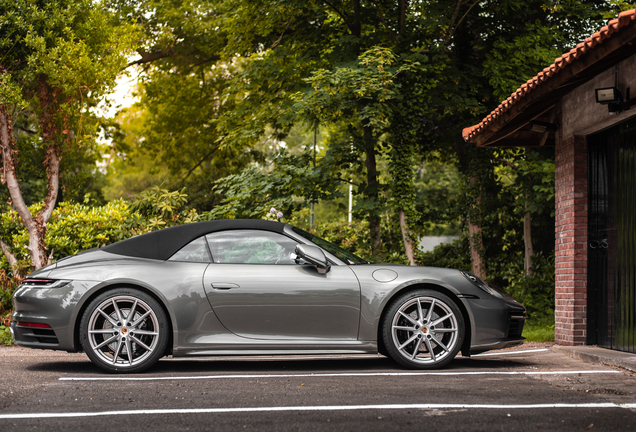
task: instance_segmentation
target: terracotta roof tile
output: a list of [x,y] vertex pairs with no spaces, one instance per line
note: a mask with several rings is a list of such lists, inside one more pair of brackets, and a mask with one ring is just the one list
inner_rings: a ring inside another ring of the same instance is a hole
[[608,22],[608,24],[577,45],[568,52],[557,58],[552,65],[546,67],[534,77],[523,84],[484,119],[479,124],[463,129],[462,135],[465,141],[470,141],[486,129],[496,119],[511,108],[515,104],[531,91],[543,83],[562,69],[586,54],[591,50],[624,27],[636,20],[636,9],[632,9],[619,14],[619,17]]

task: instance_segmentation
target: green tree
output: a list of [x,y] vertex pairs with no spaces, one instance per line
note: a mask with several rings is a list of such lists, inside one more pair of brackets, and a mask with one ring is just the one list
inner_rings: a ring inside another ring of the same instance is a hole
[[145,146],[146,137],[144,132],[145,120],[148,115],[147,111],[136,104],[123,110],[117,114],[113,122],[105,126],[112,144],[105,164],[106,178],[106,183],[103,189],[104,196],[109,201],[121,198],[128,200],[132,199],[138,194],[156,185],[171,184],[175,181],[175,177],[165,165],[159,161],[156,154]]
[[[120,8],[122,19],[135,19],[147,32],[147,43],[137,51],[142,57],[134,63],[145,66],[151,81],[156,71],[196,82],[198,76],[213,76],[220,70],[229,72],[216,104],[222,106],[213,116],[215,141],[199,148],[201,157],[218,145],[243,151],[252,148],[268,133],[280,140],[298,123],[307,123],[338,130],[340,137],[329,140],[334,169],[342,170],[348,160],[359,184],[356,199],[359,214],[366,214],[376,254],[380,251],[379,216],[389,210],[403,216],[403,244],[408,251],[409,220],[421,225],[422,219],[413,203],[413,168],[432,153],[441,154],[460,167],[469,200],[463,202],[470,211],[463,217],[472,230],[474,260],[483,260],[481,228],[497,206],[485,195],[494,182],[497,166],[489,150],[477,150],[464,143],[459,135],[460,128],[474,124],[499,103],[501,97],[535,74],[552,56],[575,43],[598,24],[612,6],[601,0],[581,0],[556,4],[539,1],[500,0],[485,2],[443,1],[434,3],[418,1],[362,0],[197,1],[180,4],[157,0],[138,2],[124,0],[112,2]],[[185,98],[177,102],[199,107],[199,93],[191,91],[192,102]],[[386,160],[391,175],[383,178],[379,168]],[[206,120],[189,123],[200,131],[210,122]],[[167,137],[168,127],[157,136]]]
[[[19,0],[0,2],[0,51],[2,55],[0,62],[0,140],[3,174],[2,182],[7,184],[11,201],[28,233],[30,258],[33,266],[39,269],[49,261],[45,242],[47,222],[51,216],[58,196],[60,168],[60,162],[66,149],[74,148],[93,142],[96,124],[91,109],[115,84],[115,79],[126,65],[126,55],[137,39],[133,26],[114,26],[111,22],[111,15],[101,3],[90,0],[66,0],[44,1]],[[14,125],[28,124],[33,136],[30,142],[43,158],[46,175],[45,195],[34,214],[27,205],[21,190],[18,174],[20,165],[15,136],[22,129],[14,130]],[[5,256],[13,263],[17,262],[9,245],[3,241],[1,245]]]

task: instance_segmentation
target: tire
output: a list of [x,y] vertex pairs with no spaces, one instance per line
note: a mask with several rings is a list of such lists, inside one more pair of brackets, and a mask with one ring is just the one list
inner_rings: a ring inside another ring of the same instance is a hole
[[[143,291],[131,288],[117,288],[101,294],[90,303],[83,315],[80,326],[80,340],[85,352],[91,361],[102,370],[113,373],[136,373],[150,368],[163,356],[169,337],[168,319],[163,309],[155,299]],[[128,320],[132,312],[132,320]]]
[[390,357],[403,366],[412,369],[435,369],[443,367],[453,360],[461,348],[464,339],[465,327],[462,313],[454,302],[444,294],[431,290],[419,289],[400,295],[388,305],[382,324],[382,341]]

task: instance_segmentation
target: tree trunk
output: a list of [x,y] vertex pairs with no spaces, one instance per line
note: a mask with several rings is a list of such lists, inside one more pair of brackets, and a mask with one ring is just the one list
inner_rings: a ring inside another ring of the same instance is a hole
[[[483,280],[487,280],[487,274],[482,254],[484,247],[481,226],[478,222],[481,218],[476,216],[477,222],[470,216],[468,222],[470,246],[472,270],[473,274],[474,274]],[[481,190],[476,200],[475,207],[478,208],[481,203]],[[477,181],[476,177],[471,177],[469,181],[473,188]],[[473,208],[473,213],[476,211]]]
[[351,31],[354,36],[361,37],[362,31],[362,23],[361,4],[360,0],[353,0],[353,21],[350,26]]
[[523,223],[524,231],[524,266],[525,274],[529,277],[532,273],[532,265],[533,247],[532,243],[531,222],[531,216],[530,212],[526,212],[524,216],[524,225]]
[[[366,192],[367,198],[379,205],[379,184],[377,178],[377,173],[375,145],[371,126],[363,126],[363,138],[366,156],[365,163],[367,171],[367,179]],[[372,255],[374,259],[379,259],[381,252],[381,237],[380,218],[378,209],[371,209],[369,212],[369,226],[372,243]]]
[[470,245],[471,261],[473,274],[474,274],[483,280],[487,280],[487,275],[481,254],[483,249],[483,239],[480,225],[476,224],[469,220],[468,222]]
[[28,249],[30,252],[33,264],[36,269],[41,268],[46,259],[42,259],[43,254],[41,253],[39,246],[41,242],[40,236],[42,223],[38,223],[32,216],[22,196],[21,190],[17,179],[15,165],[15,158],[17,151],[13,137],[13,128],[12,119],[4,106],[0,104],[0,143],[2,154],[2,181],[6,184],[10,194],[11,202],[21,219],[29,235],[29,244]]
[[9,264],[14,277],[19,277],[18,261],[12,252],[10,247],[1,240],[0,241],[0,247],[7,260]]
[[399,220],[402,237],[406,254],[408,259],[411,266],[415,266],[417,265],[414,260],[414,256],[411,239],[408,233],[408,228],[407,224],[404,210],[400,209],[399,212]]
[[405,30],[406,17],[407,13],[408,5],[408,0],[401,0],[400,3],[400,15],[399,22],[398,39],[400,39],[401,40]]
[[0,104],[0,148],[2,163],[2,183],[6,183],[10,195],[11,203],[20,217],[29,235],[29,251],[34,269],[42,268],[50,260],[47,256],[45,240],[46,234],[46,225],[52,214],[57,198],[59,183],[59,172],[60,160],[57,142],[59,135],[59,129],[54,118],[58,107],[57,100],[60,91],[51,88],[46,81],[46,76],[38,79],[38,96],[43,113],[41,117],[41,124],[43,139],[46,147],[44,164],[47,172],[48,182],[48,192],[43,203],[43,207],[35,217],[31,214],[23,198],[16,172],[16,162],[17,150],[13,136],[13,126],[12,119],[5,106]]

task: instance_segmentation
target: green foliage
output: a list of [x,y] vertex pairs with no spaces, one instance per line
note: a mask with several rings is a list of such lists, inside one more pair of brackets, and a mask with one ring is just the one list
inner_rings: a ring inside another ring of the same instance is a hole
[[334,172],[334,167],[338,162],[330,157],[323,157],[315,168],[312,164],[313,156],[309,150],[299,154],[290,154],[283,150],[273,158],[272,164],[269,168],[254,166],[244,170],[239,174],[228,176],[218,181],[214,188],[215,192],[224,197],[220,204],[207,215],[208,219],[231,218],[259,218],[267,212],[271,207],[282,208],[288,218],[303,205],[303,201],[299,198],[318,200],[322,199],[329,200],[342,196],[341,192],[337,189],[339,177]]
[[11,319],[11,315],[13,307],[12,296],[20,282],[20,280],[13,277],[8,276],[4,270],[0,270],[0,344],[8,345],[8,346],[13,344],[13,340],[11,336],[9,327]]
[[[47,225],[46,245],[53,261],[85,250],[99,247],[140,234],[175,225],[194,222],[200,220],[198,213],[187,206],[187,195],[182,191],[171,191],[155,187],[141,193],[130,205],[122,200],[113,201],[101,206],[92,204],[89,195],[85,197],[84,203],[64,202],[58,205]],[[28,235],[15,211],[8,211],[0,214],[0,237],[6,243],[11,245],[18,262],[20,275],[28,273],[31,268],[30,255],[26,249],[28,242]],[[37,211],[42,204],[36,204],[29,209],[33,212]],[[8,270],[8,263],[3,255],[2,266]]]
[[[46,245],[55,260],[89,249],[99,247],[129,237],[133,233],[125,228],[126,223],[132,216],[127,204],[122,201],[115,201],[102,206],[95,206],[89,205],[87,196],[87,203],[83,204],[68,202],[60,203],[54,211],[52,216],[47,225]],[[0,217],[0,234],[4,242],[11,245],[23,273],[27,272],[31,265],[30,260],[30,255],[26,249],[28,242],[28,235],[15,211],[6,211]],[[39,204],[29,208],[33,212],[39,208]]]
[[534,320],[540,320],[554,315],[555,301],[555,277],[554,254],[547,256],[540,252],[533,255],[532,259],[533,267],[533,273],[529,276],[525,276],[523,269],[523,257],[519,254],[513,259],[508,258],[507,262],[500,266],[502,272],[498,275],[505,283],[505,288],[507,292],[526,307],[529,319]]
[[542,317],[541,319],[526,320],[523,331],[522,336],[525,337],[527,342],[553,342],[555,338],[555,322],[554,315]]
[[416,193],[415,201],[416,205],[416,215],[409,215],[412,225],[418,229],[418,234],[433,236],[456,236],[461,234],[461,220],[458,216],[456,201],[460,193],[460,186],[461,176],[454,163],[446,163],[435,159],[422,162],[416,171],[414,185]]
[[467,237],[462,237],[450,243],[440,244],[431,251],[423,252],[418,250],[415,257],[416,263],[419,265],[433,267],[453,268],[470,272],[471,268],[469,241]]
[[13,344],[13,338],[11,337],[10,328],[4,325],[0,325],[0,344],[6,345],[9,346]]
[[[400,97],[400,83],[395,79],[399,74],[408,71],[424,74],[427,70],[421,62],[416,61],[410,56],[402,58],[398,64],[398,58],[390,48],[374,47],[359,55],[356,65],[349,67],[337,67],[332,70],[322,69],[316,70],[305,81],[312,87],[291,97],[297,102],[296,108],[305,112],[309,117],[318,121],[335,120],[347,113],[355,112],[359,120],[370,126],[382,128],[387,126],[392,108],[391,102]],[[427,58],[420,55],[422,61]]]
[[[294,184],[316,176],[282,162],[279,169],[268,169],[274,162],[253,150],[269,135],[280,142],[296,125],[321,123],[321,128],[335,132],[323,141],[335,161],[331,178],[344,178],[356,182],[355,217],[367,219],[375,236],[379,221],[386,213],[393,227],[397,210],[405,210],[413,238],[429,229],[471,220],[485,226],[485,238],[506,239],[503,245],[494,241],[484,247],[486,256],[520,250],[519,233],[512,215],[499,211],[525,195],[496,183],[497,162],[492,150],[468,150],[456,141],[459,129],[476,123],[522,81],[535,74],[601,22],[603,13],[625,6],[598,0],[582,0],[550,4],[538,0],[465,3],[450,2],[329,2],[298,0],[263,1],[237,0],[179,2],[112,0],[110,4],[122,20],[134,19],[146,34],[146,47],[161,59],[155,63],[145,63],[144,104],[152,115],[147,128],[148,145],[175,174],[198,179],[186,184],[196,187],[197,202],[212,210],[212,217],[256,217],[271,204],[292,209],[317,198],[317,189]],[[423,202],[422,198],[431,195],[415,187],[415,167],[433,154],[459,166],[464,185],[459,198],[439,196]],[[391,244],[391,235],[382,234],[382,247],[398,254],[400,241]],[[234,149],[247,158],[217,157],[223,149]],[[221,175],[216,160],[235,163]],[[215,194],[210,194],[212,180],[220,178]],[[256,198],[250,207],[250,194]]]
[[[126,25],[112,26],[112,14],[101,3],[90,0],[55,0],[44,2],[25,0],[8,1],[2,0],[0,6],[2,13],[0,29],[0,50],[3,54],[1,64],[8,73],[3,74],[0,89],[0,95],[5,107],[16,107],[15,115],[27,119],[36,114],[34,123],[38,123],[39,116],[46,114],[49,128],[53,121],[58,132],[56,137],[42,135],[45,144],[57,139],[57,145],[72,139],[78,143],[94,141],[95,117],[89,110],[109,91],[114,87],[116,78],[127,63],[127,54],[131,52],[139,35],[134,26]],[[54,112],[43,112],[50,109],[41,99],[42,95],[34,90],[42,88],[42,79],[50,88],[50,97],[55,105]]]
[[112,140],[113,147],[110,151],[106,172],[106,184],[102,192],[108,201],[121,198],[128,200],[152,186],[175,183],[176,178],[165,164],[157,160],[157,154],[155,149],[146,148],[145,126],[148,112],[138,105],[134,105],[119,112],[116,116],[114,121],[103,125],[107,138]]
[[0,270],[0,317],[2,324],[7,324],[8,320],[7,313],[11,311],[13,306],[12,301],[12,297],[15,290],[19,284],[20,280],[9,276],[7,274],[4,270]]
[[[296,213],[288,222],[329,241],[369,261],[374,261],[372,251],[372,240],[369,236],[368,222],[363,220],[355,220],[349,223],[345,220],[319,221],[315,222],[312,230],[309,225],[309,208],[304,208]],[[380,227],[383,246],[378,257],[375,261],[402,264],[408,264],[408,260],[403,250],[394,246],[402,241],[397,220],[385,219],[381,221]]]
[[[33,227],[39,224],[46,225],[58,195],[58,181],[61,177],[62,193],[68,193],[68,198],[77,199],[94,188],[92,180],[96,171],[95,164],[100,158],[100,145],[95,141],[99,120],[93,109],[115,85],[116,79],[128,62],[127,56],[133,52],[138,34],[135,27],[127,24],[113,25],[113,13],[99,1],[87,0],[14,1],[0,0],[0,75],[0,102],[7,117],[0,127],[5,138],[11,133],[19,138],[13,146],[14,135],[4,140],[5,158],[9,153],[13,163],[3,160],[3,184],[6,177],[20,181],[32,168],[21,170],[22,165],[45,166],[24,188],[29,197],[25,200],[20,187],[11,188],[13,202],[30,228],[31,244],[30,254],[34,265],[39,268],[44,265],[45,254],[43,232]],[[33,205],[43,195],[42,214],[28,214],[24,204],[29,200]],[[24,149],[28,157],[20,161],[19,151]],[[38,222],[30,223],[33,216]],[[29,138],[19,137],[25,133]],[[61,157],[66,152],[68,157]]]
[[[504,253],[489,256],[489,283],[501,286],[509,294],[525,306],[528,312],[528,319],[533,322],[547,319],[554,316],[555,299],[554,295],[555,285],[554,254],[547,256],[540,252],[536,253],[532,259],[534,270],[530,276],[526,276],[524,272],[523,255],[519,252],[514,254]],[[435,267],[454,268],[466,271],[471,271],[470,251],[468,238],[464,236],[450,243],[437,246],[433,251],[425,252],[417,251],[416,260],[418,265]]]
[[526,150],[506,150],[497,152],[496,157],[505,158],[506,162],[496,167],[495,171],[499,181],[510,188],[515,197],[514,207],[515,213],[521,216],[527,212],[536,215],[549,214],[552,218],[554,214],[555,180],[554,173],[555,167],[553,151],[544,149]]
[[135,218],[127,225],[132,229],[147,232],[181,224],[195,222],[199,220],[199,216],[196,210],[187,208],[187,195],[184,190],[178,191],[171,191],[155,186],[143,192],[131,202],[129,210],[132,214],[137,214],[141,216],[140,218]]
[[47,227],[47,236],[46,241],[48,250],[52,251],[55,259],[75,254],[81,251],[106,245],[130,236],[129,232],[122,230],[122,226],[131,214],[128,205],[122,201],[114,201],[102,206],[96,206],[66,202],[59,205],[56,209]]
[[342,248],[351,252],[360,257],[368,260],[371,256],[371,246],[368,235],[368,224],[363,221],[352,222],[352,224],[342,221],[336,221],[332,222],[320,222],[315,224],[313,231],[307,227],[302,228]]
[[488,79],[490,85],[492,86],[495,98],[502,101],[506,99],[524,83],[533,77],[546,66],[551,64],[562,53],[559,47],[564,45],[557,28],[546,26],[540,22],[525,24],[525,32],[509,40],[503,38],[496,41],[492,50],[486,56],[483,73]]

